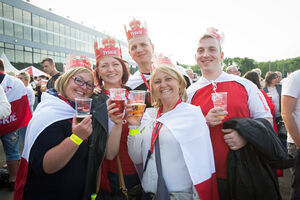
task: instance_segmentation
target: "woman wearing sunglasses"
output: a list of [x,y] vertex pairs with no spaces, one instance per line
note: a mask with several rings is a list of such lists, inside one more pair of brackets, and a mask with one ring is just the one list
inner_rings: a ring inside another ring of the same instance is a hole
[[83,192],[86,175],[88,148],[86,140],[92,132],[92,123],[91,116],[84,118],[80,123],[76,123],[74,99],[78,97],[87,98],[91,96],[93,92],[93,73],[91,69],[83,67],[75,67],[67,71],[56,80],[55,85],[55,89],[51,89],[42,94],[42,100],[35,111],[32,119],[27,128],[24,149],[15,185],[14,200],[24,199],[36,200],[41,199],[45,200],[64,199],[81,200],[83,197]]
[[[95,45],[96,66],[94,70],[96,81],[101,88],[101,93],[94,98],[92,107],[93,117],[93,133],[89,139],[90,153],[89,151],[88,174],[88,180],[86,184],[86,192],[85,199],[89,199],[93,193],[97,193],[97,199],[105,200],[106,199],[126,199],[120,191],[119,177],[125,180],[125,186],[130,192],[132,188],[138,188],[140,182],[134,165],[129,157],[127,147],[128,125],[124,118],[123,114],[117,114],[118,110],[115,103],[110,100],[110,89],[115,88],[124,88],[126,89],[125,93],[128,94],[128,89],[124,86],[128,79],[129,75],[129,71],[121,57],[121,53],[119,48],[115,47],[115,41],[108,37],[102,41],[103,47],[99,48],[97,42]],[[117,170],[121,168],[123,175],[119,174]],[[120,159],[120,165],[116,164]]]

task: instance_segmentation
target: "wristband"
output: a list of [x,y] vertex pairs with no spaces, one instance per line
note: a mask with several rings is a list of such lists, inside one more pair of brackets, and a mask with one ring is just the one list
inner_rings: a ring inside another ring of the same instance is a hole
[[79,146],[83,141],[83,140],[73,133],[70,137],[69,137],[71,141],[72,141]]
[[129,134],[131,135],[135,135],[140,133],[140,129],[139,128],[135,129],[129,128]]

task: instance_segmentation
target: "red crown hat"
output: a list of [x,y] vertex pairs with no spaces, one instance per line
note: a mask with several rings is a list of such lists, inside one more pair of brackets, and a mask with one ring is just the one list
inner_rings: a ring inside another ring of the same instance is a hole
[[126,27],[124,24],[125,31],[127,38],[128,41],[134,37],[137,36],[148,36],[147,29],[148,28],[141,27],[141,22],[139,20],[133,19],[129,24],[129,25],[131,29],[127,31]]
[[115,47],[115,40],[111,38],[108,35],[108,37],[103,40],[102,39],[102,44],[104,48],[98,48],[98,43],[96,42],[94,43],[94,47],[96,59],[97,61],[104,57],[109,56],[111,56],[121,58],[121,52],[119,48]]
[[169,57],[165,56],[161,53],[159,54],[157,54],[153,56],[152,60],[154,67],[164,66],[175,67],[173,63]]
[[89,60],[85,55],[75,56],[74,54],[70,54],[66,59],[65,63],[64,70],[65,71],[69,70],[70,68],[77,67],[84,67],[92,71],[93,71],[91,66],[91,62]]
[[224,33],[218,33],[218,29],[217,29],[213,27],[209,27],[208,29],[207,27],[207,30],[205,34],[210,35],[218,40],[220,40],[218,41],[222,44],[224,40]]

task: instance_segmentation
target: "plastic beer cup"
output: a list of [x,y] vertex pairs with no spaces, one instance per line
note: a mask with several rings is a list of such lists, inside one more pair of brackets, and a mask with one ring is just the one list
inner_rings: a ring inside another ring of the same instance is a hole
[[76,113],[77,123],[79,123],[86,117],[90,115],[91,106],[92,102],[92,99],[90,98],[75,98],[75,107]]
[[112,88],[111,90],[110,88],[110,93],[111,103],[115,103],[116,105],[115,104],[114,108],[118,108],[118,111],[114,112],[113,115],[116,115],[123,114],[125,107],[125,101],[126,97],[125,96],[125,92],[126,90],[122,88]]

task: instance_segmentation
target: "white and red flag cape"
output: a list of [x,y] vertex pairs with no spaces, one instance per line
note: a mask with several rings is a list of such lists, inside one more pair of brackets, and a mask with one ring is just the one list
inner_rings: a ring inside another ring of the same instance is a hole
[[35,111],[32,119],[28,125],[25,137],[25,142],[23,152],[20,163],[15,184],[14,200],[21,200],[23,197],[24,187],[26,183],[28,170],[28,163],[31,149],[35,141],[42,131],[47,127],[55,122],[67,119],[73,118],[75,111],[72,107],[62,100],[57,97],[44,92],[42,94],[41,101],[38,105]]
[[[180,145],[183,154],[184,160],[197,193],[201,200],[217,200],[219,199],[215,167],[213,151],[209,130],[200,107],[185,103],[180,103],[172,110],[164,114],[156,120],[160,122],[170,130]],[[146,109],[142,122],[141,129],[145,126],[147,122],[151,122],[152,121],[147,119],[151,118]]]
[[27,91],[23,83],[18,79],[12,76],[1,73],[0,75],[4,77],[1,83],[0,83],[3,88],[7,98],[11,105],[11,115],[6,118],[0,120],[0,135],[4,135],[12,132],[15,131],[20,128],[27,126],[31,118],[31,113],[30,109],[27,95]]

